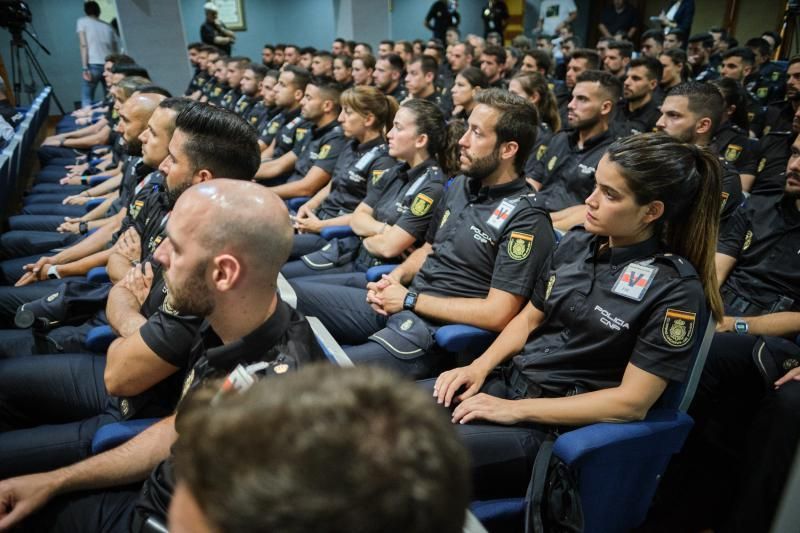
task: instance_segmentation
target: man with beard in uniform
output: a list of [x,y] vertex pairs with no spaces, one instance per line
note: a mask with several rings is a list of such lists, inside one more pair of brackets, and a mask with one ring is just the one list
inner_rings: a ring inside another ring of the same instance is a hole
[[[135,264],[109,294],[107,312],[109,323],[122,336],[111,344],[106,358],[87,354],[59,354],[51,356],[17,357],[0,362],[3,369],[0,425],[4,430],[0,435],[0,453],[5,459],[0,467],[0,477],[40,471],[72,463],[86,456],[94,433],[101,426],[115,420],[167,416],[174,411],[189,353],[199,330],[201,319],[180,313],[173,306],[162,276],[162,265],[151,260],[140,266]],[[160,193],[176,199],[192,184],[223,176],[246,179],[252,176],[258,163],[255,134],[242,120],[229,113],[206,106],[193,106],[172,119],[177,129],[169,142],[169,154],[160,167],[171,190]],[[166,235],[162,227],[148,251],[148,257]],[[76,381],[76,374],[87,378]],[[62,406],[70,406],[66,412],[61,411]]]
[[[693,144],[713,150],[712,143],[712,134],[724,112],[724,101],[721,94],[713,85],[695,81],[689,81],[674,87],[667,95],[661,108],[662,114],[656,125],[658,129],[683,142]],[[736,169],[720,157],[723,171],[722,194],[720,212],[720,235],[722,235],[742,201],[742,182]]]
[[[527,100],[501,90],[487,89],[476,96],[477,105],[469,117],[469,128],[461,139],[461,168],[466,175],[455,178],[434,212],[424,244],[381,280],[367,285],[367,290],[316,283],[312,279],[292,281],[297,293],[298,309],[321,320],[340,343],[357,345],[345,350],[355,362],[386,366],[411,377],[420,378],[432,376],[444,364],[451,364],[435,345],[432,334],[443,323],[464,323],[498,332],[513,318],[530,295],[533,278],[548,264],[554,242],[552,227],[544,212],[534,206],[522,170],[535,141],[538,118],[535,108]],[[424,213],[425,205],[411,207]]]
[[228,88],[227,92],[221,98],[219,104],[222,108],[233,111],[235,106],[242,94],[240,83],[245,72],[250,63],[249,59],[245,57],[232,57],[227,60],[227,69],[226,80]]
[[594,175],[597,165],[614,138],[609,128],[609,123],[622,92],[621,83],[618,78],[609,72],[590,70],[581,73],[577,78],[569,105],[568,128],[554,135],[536,166],[530,169],[528,176],[537,188],[536,203],[550,213],[555,228],[563,232],[585,220],[586,207],[584,201],[591,193],[595,185]]
[[[256,379],[262,376],[277,376],[324,358],[306,321],[278,298],[276,276],[291,247],[292,229],[283,202],[263,187],[243,181],[215,180],[189,189],[176,204],[167,228],[168,238],[163,241],[155,257],[164,266],[171,307],[182,313],[206,317],[207,326],[202,328],[187,359],[189,371],[184,381],[183,394],[211,380],[224,378],[234,372]],[[164,523],[174,485],[170,449],[176,438],[175,414],[159,421],[123,445],[74,464],[44,473],[13,478],[0,482],[0,530],[18,524],[26,531],[92,531],[101,523],[106,531],[141,531],[148,519]]]
[[662,66],[658,59],[651,57],[642,57],[631,60],[623,85],[624,102],[618,106],[618,115],[613,121],[612,127],[619,135],[624,136],[653,131],[656,123],[661,114],[659,106],[654,97],[661,76]]
[[266,66],[250,63],[244,71],[240,84],[241,95],[233,107],[233,111],[244,119],[252,124],[250,120],[251,115],[256,105],[260,100],[260,89],[262,81],[267,72]]
[[261,148],[262,162],[278,158],[291,151],[298,133],[298,128],[305,132],[307,128],[301,126],[304,120],[301,115],[301,104],[310,76],[308,71],[291,65],[284,68],[280,73],[274,89],[275,95],[275,106],[281,110],[259,130],[259,144]]
[[378,59],[376,65],[373,75],[376,87],[388,96],[392,96],[399,103],[403,101],[407,96],[402,80],[405,67],[403,60],[399,55],[391,53]]
[[568,112],[567,107],[572,99],[572,92],[576,85],[578,76],[586,70],[596,70],[600,68],[601,64],[600,57],[596,51],[587,49],[578,49],[573,52],[570,58],[565,75],[565,81],[566,93],[559,100],[559,113],[562,125],[568,123]]
[[414,98],[420,98],[430,101],[439,107],[445,115],[445,117],[449,117],[451,111],[447,101],[437,89],[434,83],[438,72],[438,66],[435,59],[429,56],[422,55],[414,58],[407,67],[407,71],[405,79],[405,87],[408,92],[407,99]]

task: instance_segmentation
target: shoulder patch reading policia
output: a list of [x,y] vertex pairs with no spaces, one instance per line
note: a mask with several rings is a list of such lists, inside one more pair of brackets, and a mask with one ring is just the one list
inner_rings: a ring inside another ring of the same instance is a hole
[[418,193],[412,204],[410,208],[411,213],[416,216],[422,216],[428,213],[434,202],[432,198],[422,193]]
[[742,147],[738,145],[733,144],[729,144],[725,152],[725,160],[729,162],[735,162],[739,157],[742,151]]
[[532,250],[534,238],[533,235],[521,232],[512,232],[507,247],[508,254],[511,258],[517,261],[521,261],[527,258]]
[[667,309],[662,327],[662,336],[666,343],[675,347],[684,347],[690,342],[693,336],[696,314],[680,310],[671,309]]

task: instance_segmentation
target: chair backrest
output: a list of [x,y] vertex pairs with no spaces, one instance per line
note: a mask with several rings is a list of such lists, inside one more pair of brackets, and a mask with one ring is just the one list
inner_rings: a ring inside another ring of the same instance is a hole
[[702,315],[698,321],[691,360],[685,379],[678,381],[673,381],[668,384],[667,388],[654,407],[670,409],[677,409],[685,413],[693,399],[708,355],[708,351],[715,333],[716,323],[708,310],[704,309]]
[[280,273],[278,273],[277,282],[278,293],[282,300],[292,308],[296,308],[297,304],[297,296],[294,290],[284,276]]
[[335,339],[318,318],[314,317],[306,317],[313,331],[320,346],[323,350],[325,354],[331,362],[341,367],[352,367],[355,365]]

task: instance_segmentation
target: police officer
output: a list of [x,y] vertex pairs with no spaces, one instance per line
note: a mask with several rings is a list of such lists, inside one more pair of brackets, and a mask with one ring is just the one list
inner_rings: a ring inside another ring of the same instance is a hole
[[703,82],[714,80],[720,77],[719,72],[709,64],[709,58],[713,45],[713,38],[710,33],[694,34],[689,38],[687,50],[688,60],[692,70],[692,76],[696,81]]
[[435,82],[438,70],[438,66],[435,60],[429,56],[422,55],[415,57],[407,67],[405,82],[405,87],[408,92],[407,100],[413,98],[427,99],[438,106],[447,117],[452,110],[448,100],[436,88]]
[[[720,70],[722,77],[731,79],[743,85],[745,80],[754,69],[755,57],[751,50],[745,47],[737,47],[725,52],[722,56],[722,60]],[[745,93],[747,97],[747,114],[750,132],[760,138],[765,126],[765,114],[766,108],[756,96],[750,91],[745,89]]]
[[403,75],[405,68],[405,64],[400,56],[392,53],[380,58],[378,58],[373,76],[375,82],[375,86],[380,89],[383,93],[394,98],[399,103],[403,101],[408,95],[403,84]]
[[717,126],[712,144],[724,160],[736,168],[742,178],[742,190],[749,190],[752,186],[757,170],[759,158],[757,141],[749,136],[746,112],[738,111],[745,107],[744,88],[732,79],[722,78],[711,83],[718,88],[723,97],[725,104],[725,111],[722,116],[721,121]]
[[557,133],[552,139],[536,165],[527,176],[534,181],[539,190],[536,195],[536,203],[550,213],[555,227],[564,231],[582,221],[585,208],[584,201],[594,186],[594,174],[597,164],[609,145],[613,142],[613,136],[609,129],[609,122],[621,93],[621,81],[610,73],[601,71],[584,71],[577,78],[569,108],[568,124],[571,129]]
[[313,78],[306,87],[302,108],[302,116],[310,125],[310,130],[301,137],[299,126],[294,145],[291,150],[280,157],[262,164],[256,174],[256,179],[265,180],[265,184],[272,187],[273,192],[286,199],[295,197],[312,196],[329,182],[337,160],[346,143],[342,129],[337,120],[340,110],[340,87],[332,78]]
[[623,85],[623,93],[625,100],[616,108],[617,114],[613,121],[612,127],[619,136],[624,136],[653,131],[656,123],[661,115],[659,106],[654,97],[661,75],[663,68],[658,59],[650,57],[642,57],[631,60]]
[[281,111],[259,129],[259,144],[262,149],[262,161],[279,158],[292,150],[296,139],[300,134],[300,141],[308,130],[301,115],[301,103],[307,85],[310,80],[308,71],[289,65],[282,70],[275,86],[275,105]]
[[[607,420],[635,420],[643,418],[670,381],[683,381],[708,308],[718,318],[723,309],[710,272],[715,248],[706,236],[716,232],[720,184],[717,157],[705,150],[675,141],[660,133],[647,133],[616,141],[602,159],[596,172],[597,186],[586,201],[589,207],[584,227],[567,233],[557,248],[551,266],[538,275],[530,302],[483,354],[467,366],[442,373],[432,386],[438,401],[448,407],[456,404],[451,417],[473,457],[473,476],[478,498],[517,497],[526,492],[532,460],[547,433],[557,426],[574,426]],[[664,247],[660,225],[677,247]]]
[[[401,255],[410,249],[423,245],[430,221],[444,191],[445,177],[433,158],[440,158],[450,149],[446,144],[446,125],[442,114],[434,104],[423,100],[415,99],[403,104],[394,119],[394,126],[388,135],[390,143],[389,155],[404,162],[377,176],[378,181],[374,182],[375,174],[370,181],[365,198],[355,209],[348,222],[357,237],[338,239],[330,243],[318,242],[319,251],[305,255],[300,260],[288,263],[281,270],[285,277],[314,276],[314,282],[329,282],[362,288],[367,283],[363,274],[331,277],[335,273],[364,272],[370,267],[387,262],[401,262]],[[303,227],[308,223],[300,219],[297,224]]]
[[414,252],[388,276],[368,286],[368,291],[338,287],[301,280],[293,282],[298,296],[298,309],[319,318],[339,341],[346,344],[363,344],[346,350],[354,361],[388,366],[407,375],[416,377],[429,376],[444,362],[434,346],[433,335],[437,323],[462,322],[493,330],[503,328],[533,287],[528,281],[547,264],[553,245],[553,233],[545,212],[532,206],[527,184],[520,173],[535,139],[536,112],[532,105],[517,96],[496,89],[487,89],[478,95],[478,103],[469,118],[470,127],[461,140],[461,168],[468,176],[459,176],[451,183],[430,224],[425,245]]
[[[278,298],[274,288],[278,268],[288,255],[291,244],[291,231],[286,210],[276,197],[261,187],[242,181],[219,180],[194,187],[177,203],[169,224],[169,236],[157,254],[157,260],[165,266],[165,275],[174,308],[186,314],[207,315],[208,325],[196,340],[189,357],[189,369],[181,396],[208,380],[227,377],[237,388],[261,376],[278,376],[323,357],[307,322]],[[138,532],[151,516],[163,522],[173,487],[170,447],[175,438],[175,417],[171,416],[155,424],[121,447],[64,468],[39,475],[5,480],[0,486],[3,501],[15,503],[4,509],[4,526],[24,521],[22,528],[28,530],[54,529],[89,530],[97,523],[114,523]],[[225,279],[206,282],[194,276],[197,268],[209,268],[219,260],[234,268],[225,270]],[[53,480],[65,480],[71,488],[62,487],[62,497],[70,500],[69,505],[50,507],[44,506],[55,493]],[[26,499],[30,489],[44,497],[32,501]],[[113,491],[76,492],[76,490],[103,489],[113,487]],[[233,322],[229,321],[232,311],[242,315]],[[153,470],[150,466],[159,461],[165,461]]]
[[[657,128],[678,140],[704,147],[711,147],[711,134],[724,111],[724,102],[719,92],[711,85],[694,81],[690,81],[681,84],[670,90],[661,107],[663,113],[657,123]],[[728,225],[742,201],[742,181],[738,172],[724,159],[720,158],[722,165],[722,188],[720,206],[720,219],[722,228]]]
[[[722,294],[726,305],[726,315],[744,317],[784,311],[800,311],[800,279],[798,275],[800,264],[800,218],[798,212],[800,189],[800,142],[795,140],[787,167],[784,192],[777,195],[753,196],[736,214],[719,245],[718,268]],[[737,325],[735,320],[729,320],[728,329],[747,333],[747,320],[742,318]]]
[[227,90],[219,101],[219,106],[229,110],[234,111],[237,103],[242,95],[241,82],[245,72],[250,63],[249,59],[245,57],[232,57],[227,60],[227,73],[226,78]]
[[278,71],[268,69],[265,73],[258,87],[256,102],[245,115],[246,120],[260,133],[265,126],[278,114],[280,110],[275,104],[275,87],[279,75]]
[[261,84],[263,79],[267,72],[267,68],[257,64],[249,64],[244,71],[240,84],[241,95],[232,108],[233,111],[247,121],[252,123],[250,120],[250,116],[256,104],[261,101],[260,94]]
[[786,73],[782,67],[770,60],[771,48],[768,42],[763,38],[757,37],[748,40],[745,45],[754,52],[756,60],[756,67],[753,72],[745,81],[746,87],[765,105],[771,102],[783,99],[785,94]]
[[229,89],[227,81],[228,70],[227,63],[229,58],[220,54],[213,65],[213,79],[204,85],[200,101],[210,103],[219,106],[222,99]]
[[388,153],[384,132],[392,124],[397,105],[393,99],[389,99],[376,88],[361,86],[346,90],[341,96],[342,110],[339,119],[344,133],[348,140],[336,162],[329,185],[323,188],[307,202],[298,209],[295,225],[299,233],[295,235],[294,244],[290,258],[295,259],[320,248],[328,243],[318,235],[323,227],[348,225],[353,212],[372,187],[377,187],[384,173],[397,163]]

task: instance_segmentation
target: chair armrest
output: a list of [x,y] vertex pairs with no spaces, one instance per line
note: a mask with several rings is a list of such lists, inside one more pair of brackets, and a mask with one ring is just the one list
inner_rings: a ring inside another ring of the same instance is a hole
[[309,197],[297,197],[286,200],[287,207],[291,212],[295,212],[304,204],[311,198]]
[[459,353],[468,349],[472,352],[481,352],[493,342],[497,334],[483,329],[472,326],[460,324],[447,325],[438,329],[435,335],[435,340],[440,347],[451,353]]
[[397,265],[395,264],[383,264],[381,265],[375,266],[368,269],[366,273],[366,278],[368,282],[373,282],[379,280],[383,274],[388,274],[394,270]]
[[578,467],[589,459],[603,461],[630,460],[634,457],[644,457],[652,455],[674,454],[680,450],[693,424],[692,417],[675,409],[663,410],[651,410],[645,420],[625,423],[596,423],[567,432],[559,436],[554,445],[553,452],[567,464]]
[[343,238],[353,236],[354,234],[350,226],[330,226],[324,228],[320,231],[320,235],[323,239],[327,240],[331,240],[337,238]]
[[95,267],[90,269],[86,276],[88,281],[98,283],[106,283],[110,281],[106,267]]
[[95,353],[105,353],[111,343],[117,337],[109,325],[93,327],[86,335],[84,343],[87,349]]
[[97,454],[117,446],[129,440],[160,420],[160,418],[152,418],[148,419],[142,419],[119,422],[108,424],[97,430],[92,441],[92,453]]

